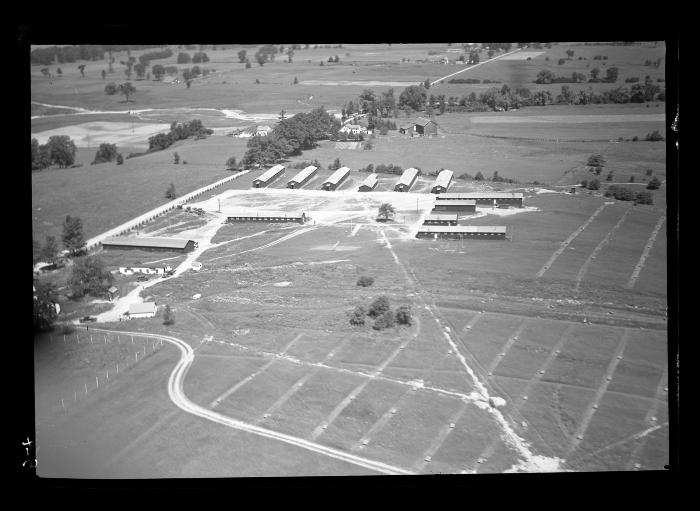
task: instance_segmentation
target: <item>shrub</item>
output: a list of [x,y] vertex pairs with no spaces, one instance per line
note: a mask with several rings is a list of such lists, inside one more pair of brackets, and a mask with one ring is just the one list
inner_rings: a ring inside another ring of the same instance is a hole
[[460,174],[457,178],[458,179],[464,180],[473,179],[473,178],[470,174],[465,172],[465,173]]
[[635,142],[639,140],[638,136],[634,136],[632,139],[632,141],[636,141]]
[[561,57],[558,61],[558,65],[563,65],[566,61],[566,59],[562,58]]
[[350,314],[350,318],[349,320],[351,325],[360,326],[365,324],[365,320],[366,312],[363,307],[358,305]]
[[635,178],[632,174],[632,176],[630,176],[629,181],[630,183],[634,183],[635,182]]
[[167,189],[165,193],[165,198],[170,199],[172,199],[171,200],[176,198],[176,194],[174,185],[172,182]]
[[483,175],[479,170],[475,176],[474,175],[474,180],[480,181],[485,179]]
[[650,205],[653,204],[653,196],[650,192],[644,191],[640,191],[635,195],[634,204],[646,204]]
[[171,308],[170,305],[166,305],[164,309],[163,322],[164,325],[170,325],[174,323],[175,323],[175,318]]
[[595,179],[594,179],[590,181],[589,180],[587,187],[590,190],[599,190],[600,186],[600,184],[599,180]]
[[611,171],[607,174],[606,181],[612,181],[613,175],[613,171]]
[[623,187],[616,185],[612,185],[608,187],[604,195],[607,197],[613,196],[616,200],[629,201],[634,200],[635,196],[631,189]]
[[661,185],[661,181],[657,178],[659,177],[654,176],[648,183],[646,188],[650,190],[654,190],[660,188]]
[[647,169],[645,173],[646,176],[651,176],[653,172],[653,170],[651,169]]
[[660,134],[658,130],[656,130],[651,133],[647,134],[645,138],[646,141],[663,141],[664,137]]
[[394,327],[396,324],[396,320],[392,310],[388,310],[376,318],[372,328],[376,330],[381,330],[387,328]]
[[121,165],[124,163],[124,159],[121,153],[120,152],[117,156],[116,163],[117,165]]
[[397,323],[410,326],[412,321],[410,306],[406,305],[402,305],[398,307],[395,315]]
[[374,278],[372,277],[366,276],[362,276],[357,280],[357,285],[363,287],[367,287],[372,286],[374,282]]
[[374,318],[379,316],[390,310],[390,305],[388,297],[383,295],[375,299],[370,306],[368,313],[369,316]]
[[113,95],[117,93],[119,91],[115,82],[110,82],[105,86],[104,90],[105,94],[109,95]]

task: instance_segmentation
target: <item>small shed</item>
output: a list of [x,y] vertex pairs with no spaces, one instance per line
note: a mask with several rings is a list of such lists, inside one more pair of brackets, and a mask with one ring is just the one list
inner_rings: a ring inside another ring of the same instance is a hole
[[155,316],[157,311],[157,307],[155,302],[144,302],[130,305],[128,312],[128,316],[130,319],[147,318],[151,318]]
[[350,167],[341,167],[334,172],[322,185],[322,189],[328,191],[332,191],[336,190],[345,179],[349,176],[350,172]]
[[423,136],[433,136],[437,135],[438,124],[431,120],[423,118],[418,118],[415,123],[415,130],[416,134]]
[[404,171],[401,177],[396,184],[393,191],[404,192],[408,192],[415,182],[419,174],[418,169],[413,168],[409,168]]
[[357,191],[364,192],[371,191],[375,189],[378,183],[378,174],[370,174],[363,182],[359,187]]
[[115,286],[111,286],[107,291],[109,300],[112,301],[116,298],[119,293],[119,289]]
[[257,188],[264,187],[269,185],[276,179],[284,173],[285,166],[279,165],[275,165],[269,169],[260,176],[253,181],[253,187]]

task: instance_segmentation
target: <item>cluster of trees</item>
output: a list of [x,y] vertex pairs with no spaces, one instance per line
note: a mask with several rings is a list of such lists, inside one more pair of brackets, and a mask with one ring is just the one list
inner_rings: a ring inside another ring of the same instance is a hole
[[653,195],[647,191],[640,191],[635,193],[631,188],[615,185],[610,185],[604,193],[605,197],[612,197],[617,200],[626,201],[633,201],[637,204],[653,204]]
[[191,62],[192,58],[190,54],[185,52],[180,52],[178,53],[177,62],[179,64],[187,64]]
[[366,287],[372,286],[374,282],[374,278],[369,276],[360,276],[356,284],[357,286]]
[[155,60],[169,58],[174,54],[170,48],[167,48],[163,50],[145,53],[139,56],[139,62],[145,66],[148,66],[149,61]]
[[366,113],[373,117],[381,116],[382,117],[387,117],[395,112],[397,105],[393,88],[387,91],[378,95],[372,89],[366,89],[360,94],[356,100],[351,100],[341,109],[341,119],[344,121],[349,118],[354,114]]
[[303,150],[313,149],[321,139],[336,139],[340,128],[340,122],[328,113],[324,108],[320,107],[315,109],[308,113],[299,113],[290,118],[281,120],[267,137],[251,137],[247,144],[248,149],[243,158],[242,163],[247,166],[254,164],[264,164],[275,163],[285,157],[289,156],[300,155]]
[[539,72],[534,83],[540,84],[563,83],[581,83],[585,82],[592,83],[615,83],[617,80],[619,71],[617,67],[611,67],[606,69],[606,76],[603,78],[600,77],[601,70],[597,67],[590,71],[590,77],[589,79],[582,73],[573,72],[571,76],[557,76],[550,70],[546,69]]
[[481,79],[469,78],[456,78],[449,80],[448,83],[453,84],[477,84],[481,83]]
[[209,58],[205,52],[196,52],[192,57],[192,62],[195,63],[204,63],[209,62]]
[[651,190],[655,190],[660,188],[661,184],[662,184],[658,177],[654,176],[648,183],[646,188]]
[[660,57],[654,60],[647,59],[644,64],[645,66],[659,68],[664,57]]
[[[268,44],[259,48],[255,55],[255,59],[257,63],[262,67],[266,62],[270,61],[270,62],[274,61],[275,56],[278,52],[278,47],[272,44]],[[241,57],[241,52],[239,52],[239,60]]]
[[645,140],[648,141],[661,141],[665,140],[658,130],[654,130],[654,131],[646,135]]
[[117,147],[115,144],[101,143],[97,151],[94,159],[92,165],[118,160],[121,155],[117,151]]
[[114,278],[111,272],[105,268],[103,261],[97,256],[85,256],[75,259],[70,276],[68,280],[68,285],[73,298],[80,298],[86,295],[97,297],[105,297],[108,289],[113,285]]
[[75,46],[54,46],[46,48],[39,48],[33,49],[30,53],[30,62],[33,64],[50,65],[57,61],[59,64],[68,63],[72,63],[78,60],[88,60],[92,61],[104,59],[105,47],[100,45],[77,45]]
[[131,82],[126,82],[122,84],[118,85],[114,82],[110,82],[105,86],[104,91],[106,95],[114,95],[119,93],[125,96],[127,103],[129,100],[129,96],[135,93],[136,89]]
[[[171,125],[169,133],[160,133],[148,138],[149,146],[149,151],[163,150],[179,140],[183,140],[193,136],[197,139],[205,138],[213,133],[213,130],[205,128],[200,120],[196,119],[189,122],[183,123],[177,123],[175,120]],[[253,137],[257,139],[262,137]]]
[[35,138],[31,138],[31,154],[32,170],[42,170],[52,165],[57,165],[61,168],[65,168],[74,164],[77,148],[75,144],[68,136],[62,135],[50,136],[46,144],[40,145]]
[[600,186],[600,181],[597,179],[593,179],[589,181],[587,180],[582,180],[580,184],[584,188],[586,188],[590,190],[599,190]]
[[392,164],[379,164],[375,168],[373,164],[370,164],[365,167],[359,169],[360,172],[375,173],[383,173],[399,175],[403,174],[403,170],[400,166]]
[[376,298],[367,309],[361,305],[356,306],[354,310],[350,313],[350,323],[355,326],[361,326],[366,324],[368,317],[374,320],[372,328],[376,330],[381,330],[399,325],[405,325],[410,326],[412,323],[412,318],[410,306],[405,304],[400,306],[394,311],[392,311],[388,296],[383,295]]

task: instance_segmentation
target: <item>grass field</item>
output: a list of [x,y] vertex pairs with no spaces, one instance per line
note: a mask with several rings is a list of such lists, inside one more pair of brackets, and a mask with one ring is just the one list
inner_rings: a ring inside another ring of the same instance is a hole
[[[376,192],[353,193],[367,175],[356,170],[372,162],[421,167],[424,173],[444,167],[465,172],[566,186],[591,176],[584,166],[589,155],[602,153],[617,182],[632,176],[640,182],[649,168],[663,180],[666,172],[664,143],[611,143],[609,139],[643,134],[661,121],[631,120],[636,115],[659,115],[661,107],[599,106],[589,108],[558,107],[489,114],[448,114],[438,118],[444,133],[430,140],[378,135],[373,150],[339,148],[327,141],[288,162],[285,174],[266,189],[250,189],[264,169],[256,169],[192,203],[208,211],[203,217],[175,209],[140,229],[141,234],[197,237],[202,270],[160,280],[141,297],[172,306],[176,323],[164,326],[161,317],[100,325],[114,331],[102,345],[89,342],[90,331],[81,329],[64,343],[59,334],[35,338],[37,436],[40,476],[125,478],[368,475],[376,472],[303,448],[215,423],[174,406],[167,383],[180,355],[167,343],[156,346],[149,334],[171,335],[191,345],[195,355],[184,379],[184,394],[200,407],[307,442],[421,474],[662,469],[669,457],[665,186],[654,193],[654,206],[636,206],[580,191],[573,195],[526,185],[456,180],[450,191],[515,189],[525,191],[525,210],[479,209],[465,225],[506,225],[508,241],[415,240],[415,230],[436,199],[429,191],[433,178],[421,176],[411,193],[390,193],[398,176],[382,175]],[[290,85],[291,75],[303,80],[354,82],[424,80],[458,67],[416,62],[447,45],[356,46],[298,51],[292,64],[277,62],[247,70],[236,59],[237,46],[208,53],[217,72],[187,88],[138,81],[133,108],[212,107],[271,113],[313,95],[298,111],[320,104],[336,107],[361,91],[364,85]],[[88,166],[95,149],[80,148],[82,167],[33,173],[34,238],[57,234],[65,214],[82,216],[87,238],[165,202],[164,189],[173,181],[179,195],[228,175],[223,164],[229,156],[243,157],[246,140],[214,135],[205,140],[181,142],[165,151],[113,164]],[[585,66],[595,54],[604,54],[625,73],[643,73],[643,61],[664,48],[561,45],[529,60],[498,61],[476,69],[527,82],[545,61],[571,48],[590,57],[560,67]],[[33,66],[33,99],[49,104],[119,110],[118,98],[103,96],[98,64],[90,63],[85,80],[66,65],[63,77],[50,86]],[[410,305],[413,323],[381,330],[349,324],[349,312],[385,294],[393,306]],[[311,221],[304,225],[263,223],[222,224],[228,210],[308,211]],[[138,264],[177,266],[186,259],[181,254],[104,250],[99,253],[109,269]],[[297,162],[318,159],[324,167],[302,190],[284,190]],[[319,190],[335,157],[353,171],[338,193]],[[85,300],[61,303],[67,320],[110,306]],[[395,222],[376,223],[377,207],[387,200],[397,208]],[[344,64],[319,66],[320,58],[347,53],[352,54]],[[133,288],[133,278],[114,275],[123,295]],[[67,270],[42,277],[65,284]],[[361,275],[375,277],[370,288],[356,285]],[[105,371],[119,363],[121,372],[107,381]],[[123,331],[141,332],[132,346]],[[174,150],[189,164],[172,165]],[[606,116],[615,122],[596,122],[588,116]]]

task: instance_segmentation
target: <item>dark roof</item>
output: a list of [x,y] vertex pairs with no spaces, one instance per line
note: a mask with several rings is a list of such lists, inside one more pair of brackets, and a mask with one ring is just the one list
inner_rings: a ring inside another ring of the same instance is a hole
[[434,121],[420,117],[413,123],[420,126],[425,126],[430,123],[438,124]]
[[102,240],[102,245],[113,245],[137,247],[147,247],[164,248],[183,249],[187,247],[188,243],[193,241],[188,239],[174,238],[137,237],[110,237]]

